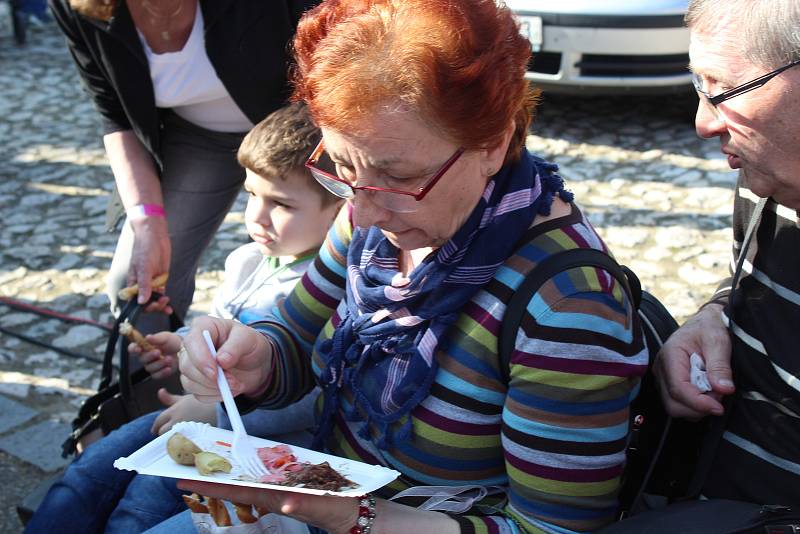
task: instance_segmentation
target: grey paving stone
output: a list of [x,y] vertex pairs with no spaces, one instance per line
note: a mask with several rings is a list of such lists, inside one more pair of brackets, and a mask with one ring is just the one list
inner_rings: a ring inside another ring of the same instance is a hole
[[14,456],[38,467],[47,472],[54,471],[68,464],[70,460],[61,458],[61,445],[70,431],[70,424],[51,421],[44,421],[33,426],[11,434],[0,439],[0,449]]
[[10,399],[0,395],[0,433],[3,433],[13,428],[30,420],[36,416],[38,412]]

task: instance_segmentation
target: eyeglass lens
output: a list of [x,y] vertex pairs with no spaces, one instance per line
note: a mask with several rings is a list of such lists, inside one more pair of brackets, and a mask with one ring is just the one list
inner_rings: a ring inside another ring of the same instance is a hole
[[[370,201],[390,211],[405,213],[416,212],[421,204],[411,196],[385,191],[359,189],[359,195],[369,195]],[[345,182],[333,179],[325,174],[314,169],[310,169],[314,177],[323,187],[336,196],[347,199],[354,198],[356,191]],[[324,149],[314,167],[337,177],[335,165]],[[373,184],[378,187],[385,187],[385,184]]]
[[702,105],[713,115],[716,120],[720,120],[724,119],[724,116],[719,108],[711,103],[710,96],[706,90],[702,77],[696,73],[692,72],[692,82]]

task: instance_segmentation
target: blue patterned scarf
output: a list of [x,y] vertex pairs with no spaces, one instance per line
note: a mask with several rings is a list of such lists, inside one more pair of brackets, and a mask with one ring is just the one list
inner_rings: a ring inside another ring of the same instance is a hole
[[519,161],[504,167],[489,180],[480,200],[466,221],[450,240],[422,261],[406,278],[399,272],[398,251],[377,227],[354,229],[347,257],[346,307],[340,303],[341,322],[330,339],[320,343],[317,349],[325,364],[320,380],[324,395],[323,413],[314,443],[315,448],[322,447],[339,409],[341,389],[346,387],[353,394],[354,405],[343,413],[346,420],[363,422],[358,434],[365,439],[373,439],[378,448],[387,449],[411,435],[411,417],[393,430],[389,427],[402,419],[428,395],[438,369],[435,353],[445,333],[474,294],[491,280],[498,268],[510,257],[537,214],[548,215],[555,193],[569,203],[573,195],[563,190],[563,180],[556,174],[557,166],[547,163],[523,150]]

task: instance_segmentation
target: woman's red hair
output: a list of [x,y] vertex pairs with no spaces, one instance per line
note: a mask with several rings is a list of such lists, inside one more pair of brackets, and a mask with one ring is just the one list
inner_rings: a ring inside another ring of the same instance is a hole
[[294,41],[296,66],[292,74],[295,89],[293,99],[306,101],[318,125],[345,132],[355,132],[365,114],[374,113],[378,107],[399,103],[417,112],[435,127],[466,149],[492,148],[500,142],[509,124],[514,122],[515,128],[506,159],[516,159],[524,142],[538,94],[524,78],[531,51],[529,42],[520,35],[518,25],[509,8],[498,6],[495,0],[327,0],[306,14],[300,21]]

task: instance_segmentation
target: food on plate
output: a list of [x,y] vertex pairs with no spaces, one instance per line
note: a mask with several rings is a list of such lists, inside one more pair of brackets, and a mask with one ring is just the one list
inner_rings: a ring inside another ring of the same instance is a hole
[[[190,495],[181,495],[188,508],[194,513],[205,514],[209,514],[217,526],[225,527],[232,526],[231,518],[225,506],[223,501],[217,498],[209,497],[205,497],[194,493]],[[257,521],[254,517],[252,522]],[[205,500],[205,503],[201,501]]]
[[217,526],[223,527],[232,526],[231,519],[229,514],[222,500],[217,498],[207,497],[206,499],[208,507],[209,513]]
[[344,477],[329,465],[327,461],[319,464],[304,464],[301,470],[287,472],[284,481],[279,483],[282,485],[304,487],[314,489],[333,491],[338,491],[343,488],[354,488],[358,485]]
[[338,491],[344,488],[356,488],[356,484],[340,474],[326,462],[318,464],[312,464],[308,462],[298,462],[288,445],[278,445],[273,447],[258,448],[257,453],[267,469],[269,473],[258,479],[259,482],[289,486],[293,486],[332,491]]
[[[267,470],[267,474],[254,481],[266,484],[271,484],[329,491],[338,491],[359,486],[357,484],[343,476],[327,462],[316,464],[299,461],[288,445],[282,444],[277,446],[258,448],[257,454]],[[200,474],[206,476],[216,472],[231,473],[233,467],[230,461],[224,457],[213,452],[203,450],[181,433],[176,432],[167,440],[167,450],[170,457],[176,462],[183,465],[195,465]],[[242,522],[253,522],[245,520],[253,516],[251,506],[234,503],[238,516]],[[246,475],[237,475],[241,480],[254,480]],[[227,443],[217,441],[218,445],[229,447]]]
[[182,495],[183,500],[189,509],[194,513],[209,513],[208,507],[203,503],[201,501],[201,496],[195,493],[190,494],[192,495]]
[[[138,294],[139,288],[138,284],[134,284],[131,286],[125,287],[118,291],[118,297],[122,300],[129,300]],[[168,279],[168,274],[164,273],[153,278],[151,282],[151,287],[154,288],[164,287]]]
[[127,319],[119,325],[119,332],[129,340],[137,345],[145,352],[156,350],[156,349],[131,323],[130,324]]
[[232,469],[232,466],[230,462],[221,456],[215,453],[206,451],[195,453],[194,458],[194,464],[201,475],[208,475],[214,472],[219,472],[230,473]]
[[171,436],[167,442],[167,451],[169,456],[176,462],[182,465],[195,465],[195,454],[203,452],[197,445],[180,433],[176,432]]
[[231,463],[223,457],[213,452],[204,451],[189,439],[179,432],[175,432],[167,441],[167,450],[168,454],[176,463],[189,466],[194,465],[200,474],[204,475],[208,475],[214,472],[219,472],[230,473],[232,469]]
[[241,523],[254,523],[258,520],[253,514],[253,508],[251,504],[237,503],[233,502],[234,509],[237,516]]

